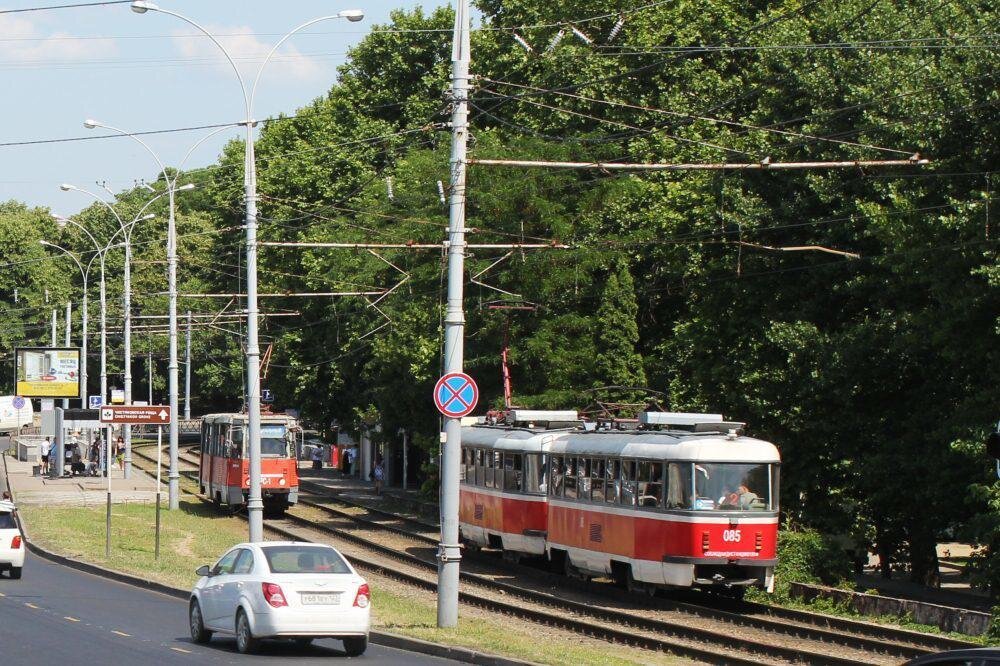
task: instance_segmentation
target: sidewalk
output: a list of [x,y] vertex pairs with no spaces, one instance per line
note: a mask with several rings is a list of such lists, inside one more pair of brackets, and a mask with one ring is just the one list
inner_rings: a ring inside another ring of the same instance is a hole
[[[106,504],[108,481],[106,477],[65,477],[57,479],[32,475],[32,463],[20,461],[10,455],[3,455],[2,460],[13,497],[18,504],[33,504],[87,506],[102,506]],[[112,503],[155,502],[156,480],[133,466],[132,478],[125,481],[120,470],[112,470]]]

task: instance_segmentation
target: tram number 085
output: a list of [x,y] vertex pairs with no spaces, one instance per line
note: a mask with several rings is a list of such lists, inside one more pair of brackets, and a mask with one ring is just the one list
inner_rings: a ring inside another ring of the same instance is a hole
[[741,530],[737,529],[730,529],[725,531],[724,529],[722,537],[724,542],[741,542]]

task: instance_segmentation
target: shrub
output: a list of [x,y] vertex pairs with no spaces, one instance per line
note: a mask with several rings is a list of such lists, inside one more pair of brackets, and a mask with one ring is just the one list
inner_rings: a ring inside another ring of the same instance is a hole
[[847,554],[827,537],[814,530],[793,531],[784,530],[779,533],[778,548],[778,563],[775,570],[775,596],[787,600],[790,583],[795,582],[835,585],[851,576],[851,562]]

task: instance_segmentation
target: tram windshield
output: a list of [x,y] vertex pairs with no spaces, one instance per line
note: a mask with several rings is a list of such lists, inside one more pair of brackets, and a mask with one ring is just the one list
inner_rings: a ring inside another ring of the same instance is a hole
[[695,510],[762,511],[777,511],[777,465],[750,463],[697,463],[694,467],[694,478],[696,493]]
[[288,455],[288,444],[286,436],[286,428],[282,425],[261,425],[261,456],[269,456],[284,457]]

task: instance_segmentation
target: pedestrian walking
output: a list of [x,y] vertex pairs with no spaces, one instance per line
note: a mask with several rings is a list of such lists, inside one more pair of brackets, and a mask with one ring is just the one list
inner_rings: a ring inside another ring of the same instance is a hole
[[124,471],[124,464],[125,444],[123,436],[119,436],[117,439],[115,449],[115,459],[121,471]]
[[380,495],[381,490],[384,479],[384,468],[381,459],[377,459],[373,469],[372,475],[374,480],[375,495]]
[[41,473],[46,476],[49,472],[49,465],[52,446],[51,438],[47,436],[40,446],[41,462]]
[[349,474],[354,477],[356,470],[357,447],[353,446],[347,450],[346,456],[349,468]]
[[321,445],[316,445],[312,450],[311,455],[312,465],[312,469],[317,470],[321,470],[323,467],[322,456],[323,458],[323,449]]

